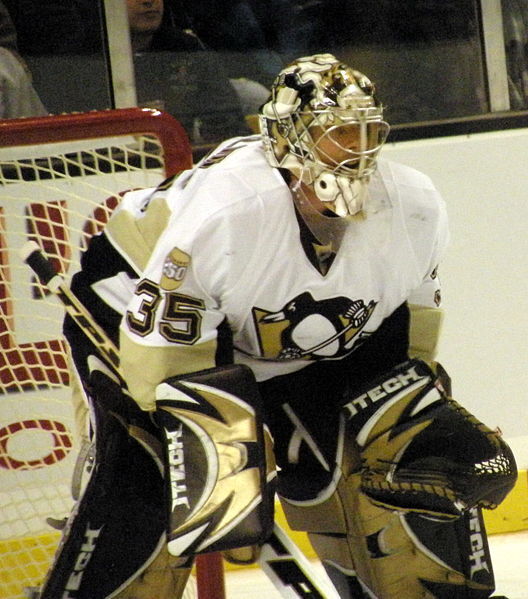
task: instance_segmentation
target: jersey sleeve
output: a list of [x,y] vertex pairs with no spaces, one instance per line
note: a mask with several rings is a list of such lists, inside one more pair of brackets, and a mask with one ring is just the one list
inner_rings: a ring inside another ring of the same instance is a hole
[[[224,315],[214,307],[210,297],[188,284],[179,289],[167,290],[152,279],[145,277],[138,282],[134,296],[125,313],[120,332],[120,351],[122,372],[132,395],[142,409],[153,410],[155,387],[168,377],[213,367],[219,364],[221,329],[226,326]],[[228,355],[229,348],[223,354]]]
[[225,318],[215,298],[198,277],[195,263],[200,262],[200,254],[208,249],[204,247],[188,246],[185,240],[177,241],[178,233],[169,229],[160,240],[151,259],[142,274],[124,314],[121,326],[120,337],[121,368],[131,394],[144,410],[154,409],[154,394],[156,385],[170,376],[196,371],[215,366],[217,362],[218,330]]
[[426,253],[422,262],[424,271],[421,284],[409,294],[408,301],[410,312],[410,356],[428,361],[434,360],[437,352],[441,328],[443,322],[442,299],[442,291],[439,273],[439,266],[445,253],[449,240],[448,220],[445,203],[429,181],[425,194],[427,200],[428,210],[433,226],[425,229],[425,234],[430,236],[429,245],[430,249],[428,254]]

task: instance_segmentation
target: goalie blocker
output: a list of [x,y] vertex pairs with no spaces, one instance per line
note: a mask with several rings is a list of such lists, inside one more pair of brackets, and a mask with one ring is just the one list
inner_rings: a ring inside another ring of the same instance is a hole
[[191,375],[167,379],[156,388],[156,421],[163,431],[166,450],[166,482],[169,514],[168,547],[171,554],[177,556],[223,550],[262,543],[273,531],[273,506],[276,474],[270,432],[263,426],[258,389],[253,373],[247,366],[230,365],[197,372]]
[[294,529],[307,531],[314,547],[342,598],[411,599],[487,599],[494,591],[494,578],[481,509],[497,506],[512,488],[517,474],[513,453],[499,435],[485,426],[446,395],[435,373],[423,361],[411,360],[387,373],[344,402],[333,482],[312,498],[280,497],[290,525]]

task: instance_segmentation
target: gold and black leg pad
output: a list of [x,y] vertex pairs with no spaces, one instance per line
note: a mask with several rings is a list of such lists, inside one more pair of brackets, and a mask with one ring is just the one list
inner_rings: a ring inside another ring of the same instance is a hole
[[169,564],[166,546],[166,534],[167,522],[164,495],[164,476],[162,464],[162,444],[159,439],[159,432],[147,413],[141,411],[118,382],[103,370],[93,369],[90,379],[90,390],[94,401],[95,427],[95,461],[90,478],[66,525],[55,559],[40,592],[40,599],[108,599],[118,597],[177,599],[184,585],[189,564]]
[[361,491],[361,474],[342,471],[333,492],[329,489],[318,498],[307,502],[292,501],[282,497],[281,501],[290,526],[294,529],[308,531],[310,541],[342,599],[474,599],[487,599],[494,591],[494,580],[490,556],[480,509],[474,508],[457,518],[446,520],[420,513],[392,510],[375,505],[371,499]]
[[169,378],[158,386],[156,393],[156,420],[165,438],[167,471],[166,476],[169,516],[168,545],[170,554],[179,556],[251,546],[263,542],[271,533],[273,525],[273,506],[276,476],[271,436],[262,421],[259,392],[252,371],[245,366],[233,365],[201,371],[184,377]]
[[146,568],[144,572],[122,591],[115,595],[115,599],[164,599],[178,599],[182,596],[191,571],[193,558],[177,558],[169,554],[166,545],[164,544],[155,560]]
[[[290,526],[295,530],[306,530],[317,553],[343,599],[488,599],[494,590],[494,579],[481,509],[498,504],[515,482],[516,470],[511,451],[499,436],[479,422],[446,395],[432,370],[422,362],[412,361],[398,367],[345,401],[341,419],[335,434],[338,439],[333,469],[317,471],[312,460],[309,471],[303,463],[303,451],[296,451],[297,460],[284,469],[287,484],[278,484],[281,501]],[[316,438],[299,409],[290,419],[298,427],[291,440],[298,438],[317,455]],[[307,480],[317,492],[309,496],[306,492]],[[318,487],[314,482],[318,476],[326,482]]]

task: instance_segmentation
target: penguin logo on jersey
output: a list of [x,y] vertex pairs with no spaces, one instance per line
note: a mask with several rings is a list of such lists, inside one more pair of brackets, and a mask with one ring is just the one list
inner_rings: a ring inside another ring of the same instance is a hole
[[317,301],[313,297],[309,292],[305,292],[288,302],[280,311],[272,312],[258,308],[253,308],[253,316],[263,357],[273,359],[302,359],[312,360],[343,357],[350,352],[359,335],[372,315],[376,305],[372,299],[367,305],[363,300],[351,300],[343,296]]

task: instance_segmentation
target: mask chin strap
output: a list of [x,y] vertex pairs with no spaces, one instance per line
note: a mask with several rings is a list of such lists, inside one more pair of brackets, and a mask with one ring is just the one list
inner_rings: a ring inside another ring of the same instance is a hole
[[349,224],[352,220],[351,216],[344,217],[334,216],[326,216],[315,209],[306,194],[298,178],[291,187],[294,203],[308,228],[321,245],[330,245],[333,252],[337,253]]
[[325,204],[329,204],[331,209],[335,212],[337,216],[344,218],[355,215],[361,212],[365,206],[368,198],[368,179],[352,180],[350,177],[323,171],[320,175],[315,178],[313,186],[314,191],[319,200]]

